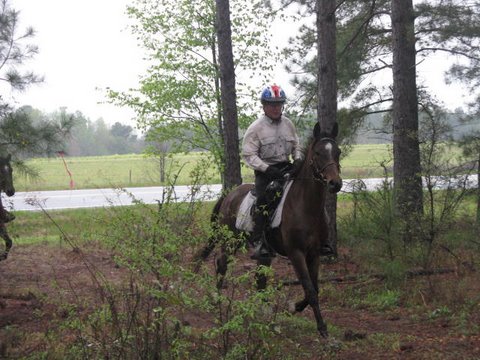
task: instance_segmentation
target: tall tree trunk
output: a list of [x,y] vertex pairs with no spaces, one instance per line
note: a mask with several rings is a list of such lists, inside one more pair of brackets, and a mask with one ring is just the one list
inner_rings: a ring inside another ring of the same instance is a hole
[[[336,62],[336,20],[335,16],[336,0],[317,0],[316,4],[317,12],[317,40],[318,74],[318,94],[317,119],[322,129],[329,131],[332,129],[336,121],[337,113],[337,93]],[[329,242],[337,254],[337,230],[336,221],[337,195],[328,193],[326,200],[326,209],[329,219]]]
[[[397,212],[406,223],[419,220],[423,212],[423,201],[420,156],[418,133],[419,128],[418,115],[418,108],[416,78],[416,60],[413,5],[412,0],[391,0],[391,7],[393,66],[393,140],[395,207]],[[404,239],[408,240],[412,237],[407,233]]]
[[215,151],[221,152],[218,157],[220,160],[220,164],[218,164],[218,169],[220,173],[221,183],[224,184],[225,174],[224,168],[225,160],[224,148],[225,144],[224,128],[224,124],[222,112],[222,101],[220,79],[221,75],[220,70],[220,66],[218,62],[217,49],[217,45],[216,38],[212,38],[211,48],[212,56],[212,61],[217,73],[214,79],[215,94],[216,104],[216,111],[219,140],[220,144],[219,143],[218,149],[214,147]]
[[477,170],[477,208],[476,219],[477,225],[480,229],[480,152],[478,153]]
[[220,71],[221,87],[222,109],[222,113],[224,121],[224,157],[225,161],[223,190],[228,190],[242,183],[241,177],[239,147],[238,124],[236,101],[235,76],[232,47],[231,30],[230,11],[229,0],[216,0],[216,9],[217,31]]

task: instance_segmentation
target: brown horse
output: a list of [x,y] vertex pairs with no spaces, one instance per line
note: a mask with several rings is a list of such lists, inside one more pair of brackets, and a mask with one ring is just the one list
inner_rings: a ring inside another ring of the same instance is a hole
[[[10,197],[15,194],[15,189],[13,185],[12,168],[10,163],[11,155],[4,157],[0,157],[0,196],[2,191],[6,193],[6,195]],[[5,250],[3,254],[0,254],[0,261],[6,259],[12,246],[12,241],[7,232],[5,224],[10,221],[14,219],[14,215],[9,213],[5,210],[1,201],[1,195],[0,197],[0,237],[4,238],[5,244]]]
[[[285,199],[280,227],[267,230],[266,237],[269,244],[275,251],[289,259],[304,290],[304,299],[295,304],[295,310],[299,312],[304,310],[307,305],[311,306],[314,312],[318,330],[323,337],[328,337],[327,327],[321,315],[318,298],[318,276],[320,260],[320,250],[323,244],[328,243],[328,229],[325,208],[326,191],[337,193],[342,187],[339,162],[340,150],[335,140],[338,132],[338,127],[336,123],[330,133],[322,131],[317,122],[313,132],[313,138],[307,150],[304,164],[296,176]],[[236,234],[240,233],[236,228],[236,218],[241,202],[248,193],[253,188],[253,184],[243,184],[218,200],[213,210],[212,219],[214,226],[226,226]],[[223,244],[221,254],[217,261],[217,272],[220,276],[219,286],[227,269],[228,254],[230,249]],[[198,259],[206,259],[215,246],[221,239],[213,236],[206,247],[198,254]],[[257,278],[257,287],[264,288],[266,279]],[[271,259],[259,261],[259,265],[271,266]]]

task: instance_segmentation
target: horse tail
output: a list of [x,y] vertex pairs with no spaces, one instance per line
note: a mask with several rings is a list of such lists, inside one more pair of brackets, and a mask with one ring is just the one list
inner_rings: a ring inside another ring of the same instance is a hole
[[212,211],[210,222],[215,226],[217,225],[218,217],[220,210],[221,207],[225,198],[226,197],[222,195],[217,201]]
[[212,225],[213,232],[211,236],[209,237],[207,245],[201,249],[195,254],[194,259],[194,265],[195,263],[194,271],[198,272],[202,261],[205,261],[211,253],[215,247],[219,240],[218,235],[218,220],[221,206],[223,202],[225,197],[221,196],[216,203],[213,209],[211,214],[210,221]]

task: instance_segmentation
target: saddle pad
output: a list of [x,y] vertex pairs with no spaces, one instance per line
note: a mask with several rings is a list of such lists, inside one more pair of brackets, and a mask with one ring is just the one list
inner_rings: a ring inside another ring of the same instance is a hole
[[[254,204],[256,198],[250,191],[245,197],[240,206],[237,215],[236,224],[236,228],[240,230],[252,232],[254,224],[253,219],[251,215],[251,209]],[[279,226],[281,222],[282,211],[286,196],[294,180],[290,180],[285,184],[283,194],[281,199],[272,217],[272,221],[270,225],[271,228],[275,228]]]
[[237,214],[236,223],[236,229],[240,230],[252,232],[253,230],[253,225],[254,225],[250,210],[254,203],[256,198],[251,192],[249,192],[245,197],[241,203]]
[[280,226],[282,215],[284,203],[287,195],[293,182],[293,180],[289,180],[285,185],[282,197],[279,204],[276,209],[273,215],[272,219],[271,228],[275,228],[279,226]]

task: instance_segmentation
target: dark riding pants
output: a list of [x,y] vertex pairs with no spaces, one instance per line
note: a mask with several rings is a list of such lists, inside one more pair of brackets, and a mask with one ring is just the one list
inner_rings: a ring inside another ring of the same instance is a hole
[[[274,180],[278,180],[283,183],[283,179],[273,179],[268,176],[263,172],[255,171],[255,187],[256,199],[254,217],[255,228],[254,233],[264,230],[270,213],[275,206],[276,201],[272,201],[272,194],[267,194],[267,186]],[[283,162],[278,164],[272,165],[286,173],[291,168],[291,164],[288,162]]]

